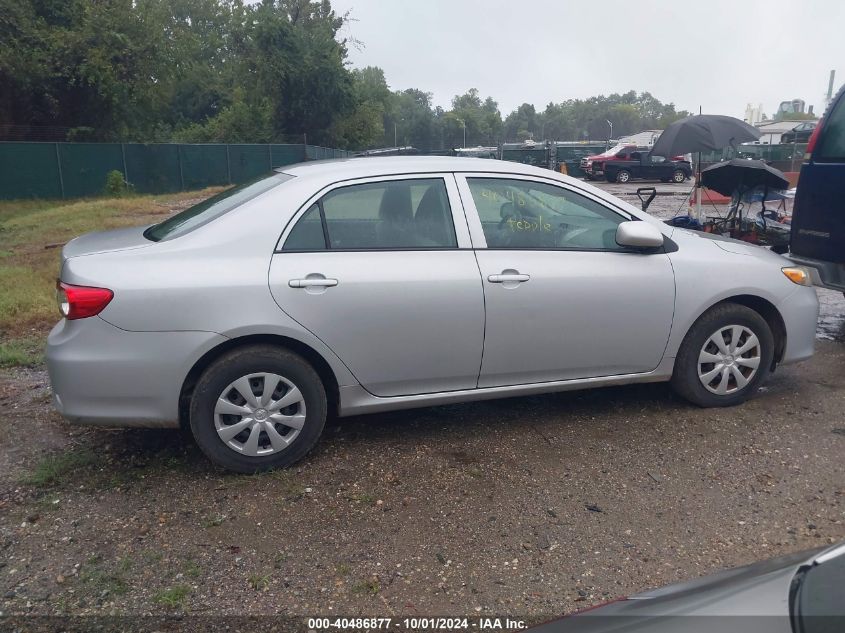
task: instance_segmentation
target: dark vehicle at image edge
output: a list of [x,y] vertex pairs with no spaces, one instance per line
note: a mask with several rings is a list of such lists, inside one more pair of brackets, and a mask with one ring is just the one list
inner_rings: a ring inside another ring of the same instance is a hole
[[845,292],[845,86],[839,90],[810,138],[801,170],[797,188],[793,214],[789,257],[795,261],[810,267],[814,284]]
[[617,160],[609,161],[604,164],[604,174],[608,182],[614,182],[625,183],[633,179],[659,180],[663,182],[669,182],[682,183],[692,175],[691,165],[687,161],[669,160],[661,156],[655,156],[648,152],[633,152],[627,160]]

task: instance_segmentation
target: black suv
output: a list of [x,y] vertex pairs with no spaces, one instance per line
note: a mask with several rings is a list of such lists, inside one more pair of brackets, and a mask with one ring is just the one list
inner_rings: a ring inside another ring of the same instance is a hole
[[829,106],[827,111],[813,132],[808,144],[798,183],[791,227],[790,258],[815,270],[813,280],[815,284],[845,292],[845,86],[843,86]]

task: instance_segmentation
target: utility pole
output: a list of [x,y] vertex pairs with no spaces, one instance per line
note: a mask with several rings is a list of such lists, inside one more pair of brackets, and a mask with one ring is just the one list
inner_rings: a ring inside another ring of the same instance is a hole
[[610,120],[606,120],[606,121],[608,124],[610,129],[609,140],[612,140],[613,136],[613,125],[611,121]]
[[466,148],[466,125],[464,120],[459,118],[455,120],[459,121],[462,125],[463,129],[463,145],[462,147]]

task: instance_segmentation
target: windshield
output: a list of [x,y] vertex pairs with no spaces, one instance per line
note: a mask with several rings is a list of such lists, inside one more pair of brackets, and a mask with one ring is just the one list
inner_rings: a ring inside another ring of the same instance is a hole
[[270,176],[263,176],[259,179],[228,189],[189,208],[148,229],[144,233],[144,237],[152,241],[161,241],[175,238],[190,232],[201,226],[214,220],[242,204],[292,178],[289,174],[275,173]]

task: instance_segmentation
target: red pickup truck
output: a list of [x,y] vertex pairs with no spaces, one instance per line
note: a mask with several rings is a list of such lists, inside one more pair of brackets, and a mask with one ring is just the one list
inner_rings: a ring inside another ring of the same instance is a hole
[[[619,144],[601,154],[585,157],[580,160],[580,168],[585,174],[586,180],[604,179],[604,163],[613,160],[630,160],[630,155],[638,150],[638,146],[631,144]],[[647,148],[640,150],[647,152]]]

